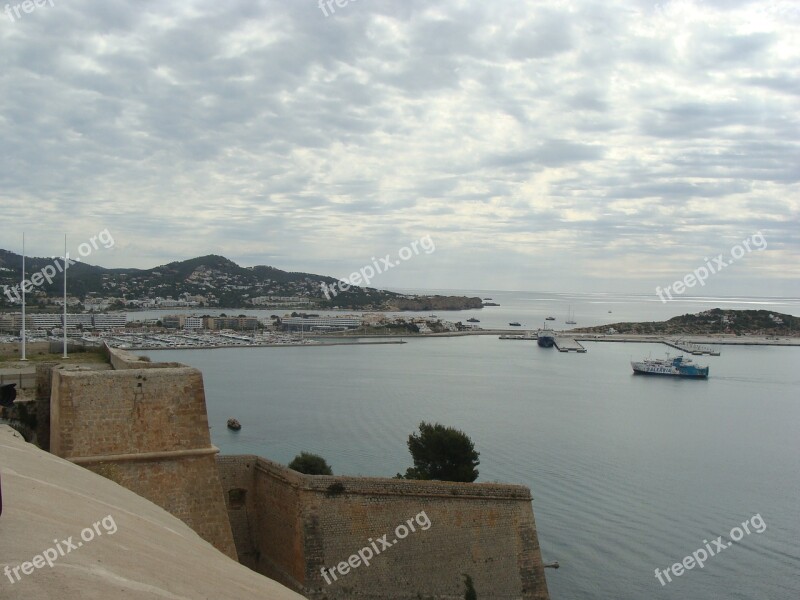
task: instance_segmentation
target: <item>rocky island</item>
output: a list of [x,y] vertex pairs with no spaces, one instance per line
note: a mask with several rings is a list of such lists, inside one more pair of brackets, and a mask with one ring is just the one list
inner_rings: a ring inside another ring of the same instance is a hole
[[656,322],[624,322],[592,327],[577,328],[570,331],[577,333],[607,333],[612,330],[618,334],[661,335],[742,335],[795,336],[800,332],[800,318],[790,315],[764,310],[732,310],[716,308],[699,313],[676,316],[666,321]]

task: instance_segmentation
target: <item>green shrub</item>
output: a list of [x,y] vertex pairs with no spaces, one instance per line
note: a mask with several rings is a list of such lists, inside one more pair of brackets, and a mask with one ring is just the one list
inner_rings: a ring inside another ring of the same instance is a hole
[[331,468],[321,456],[314,454],[305,452],[301,452],[301,454],[297,456],[289,463],[288,467],[293,470],[310,475],[333,475]]

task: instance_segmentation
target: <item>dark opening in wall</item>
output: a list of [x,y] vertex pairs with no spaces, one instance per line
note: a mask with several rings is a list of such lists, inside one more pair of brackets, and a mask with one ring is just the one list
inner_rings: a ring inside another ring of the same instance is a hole
[[230,489],[228,493],[229,507],[232,509],[238,509],[244,507],[245,503],[246,495],[246,489]]

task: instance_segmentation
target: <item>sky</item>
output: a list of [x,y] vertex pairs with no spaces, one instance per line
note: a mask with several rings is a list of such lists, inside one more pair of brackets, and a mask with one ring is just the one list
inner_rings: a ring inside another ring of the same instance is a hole
[[0,248],[20,252],[23,230],[28,255],[61,255],[66,232],[71,253],[105,229],[113,235],[114,247],[97,249],[83,260],[106,267],[148,267],[207,254],[221,254],[244,266],[262,265],[342,277],[426,237],[436,250],[414,253],[372,280],[375,287],[410,288],[652,293],[710,264],[721,254],[728,264],[691,291],[695,295],[800,296],[800,2],[681,1],[371,0],[225,0],[138,1],[36,0],[42,6],[0,3],[0,215]]

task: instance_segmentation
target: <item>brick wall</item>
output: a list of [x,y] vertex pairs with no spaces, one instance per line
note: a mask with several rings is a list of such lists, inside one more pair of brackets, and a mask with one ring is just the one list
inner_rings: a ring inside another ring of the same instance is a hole
[[258,557],[253,539],[252,533],[256,511],[254,490],[256,457],[244,456],[217,456],[218,470],[230,523],[240,563],[256,571]]
[[[26,345],[26,356],[32,356],[36,354],[44,354],[49,352],[49,342],[28,342]],[[20,350],[21,342],[0,344],[0,356],[7,357],[18,357],[20,354]],[[16,334],[20,332],[15,332]]]
[[[86,371],[55,369],[51,399],[51,452],[66,457],[153,452],[207,448],[211,446],[206,413],[202,375],[197,369],[184,367],[167,369],[108,371]],[[55,419],[61,419],[60,427],[55,427]]]
[[210,442],[202,375],[198,370],[188,367],[138,368],[102,371],[54,369],[50,407],[50,451],[101,474],[157,504],[185,522],[202,537],[230,556],[237,558],[214,456],[218,451]]
[[[229,513],[245,510],[249,528],[247,541],[237,542],[254,549],[256,570],[297,590],[312,599],[377,599],[464,598],[463,573],[470,574],[480,599],[548,599],[529,490],[521,486],[494,484],[467,484],[444,482],[421,482],[373,478],[306,476],[261,458],[252,456],[218,457],[223,490],[246,489],[245,508],[229,509]],[[334,578],[328,573],[329,586],[320,570],[338,565],[374,541],[379,551],[383,545],[375,540],[386,534],[390,547],[376,553],[369,566],[362,564]],[[401,524],[410,531],[397,531]],[[237,539],[243,529],[235,528]]]
[[50,404],[52,377],[52,371],[58,363],[51,360],[51,362],[41,362],[36,364],[36,402],[37,424],[37,437],[38,445],[44,450],[49,451],[50,441]]

